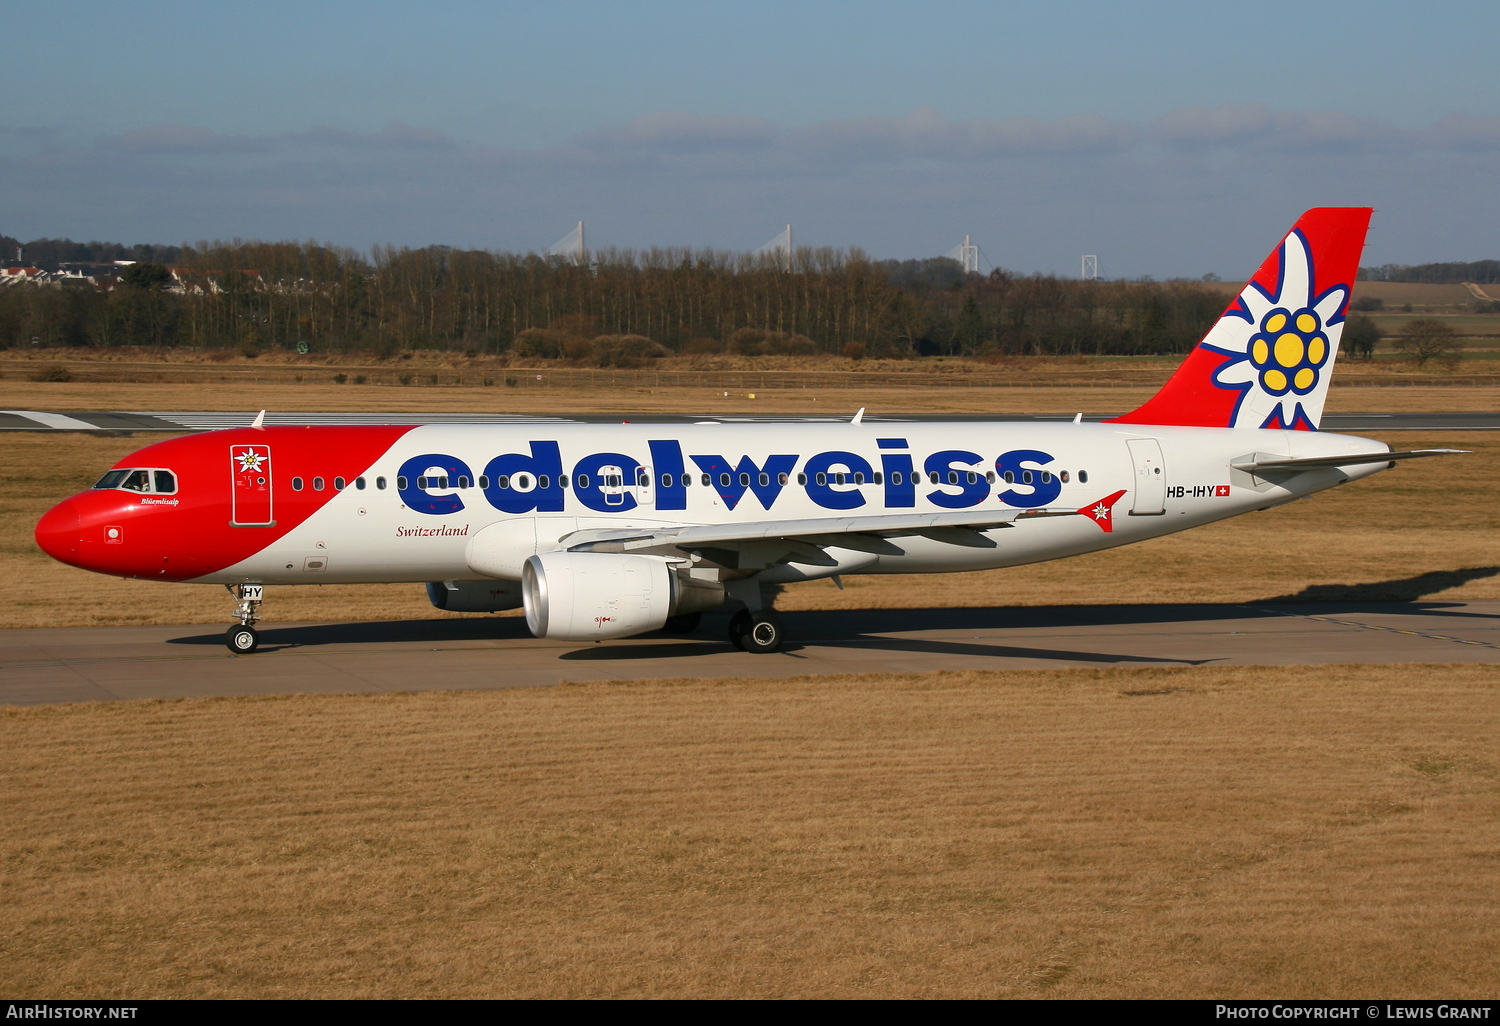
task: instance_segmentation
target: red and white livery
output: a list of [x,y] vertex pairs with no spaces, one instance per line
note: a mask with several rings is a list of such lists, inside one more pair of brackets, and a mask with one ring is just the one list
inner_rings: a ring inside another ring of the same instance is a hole
[[585,642],[662,629],[693,629],[701,612],[731,607],[730,639],[747,651],[774,651],[782,644],[782,624],[761,602],[761,585],[844,575],[972,571],[1031,563],[1127,544],[1284,503],[1438,450],[1394,452],[1378,441],[1317,431],[1369,218],[1366,207],[1308,210],[1158,394],[1136,411],[1106,423],[873,423],[521,424],[501,426],[253,427],[179,437],[147,447],[119,462],[94,488],[61,502],[36,525],[36,540],[53,558],[94,572],[141,579],[230,586],[240,602],[226,641],[235,652],[253,651],[265,585],[421,581],[440,608],[479,613],[523,606],[536,635]]

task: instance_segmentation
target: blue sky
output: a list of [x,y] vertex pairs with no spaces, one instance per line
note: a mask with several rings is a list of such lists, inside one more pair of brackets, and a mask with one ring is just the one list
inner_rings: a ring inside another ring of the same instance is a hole
[[1500,9],[1495,3],[1052,3],[858,3],[118,4],[1,3],[8,101],[0,111],[0,233],[168,242],[220,237],[317,238],[360,247],[381,243],[541,249],[584,218],[592,245],[756,247],[791,220],[801,244],[862,247],[880,257],[933,256],[972,232],[990,260],[1012,269],[1074,272],[1081,252],[1097,252],[1106,275],[1245,275],[1303,207],[1363,203],[1378,207],[1366,263],[1500,256],[1500,63],[1494,56]]

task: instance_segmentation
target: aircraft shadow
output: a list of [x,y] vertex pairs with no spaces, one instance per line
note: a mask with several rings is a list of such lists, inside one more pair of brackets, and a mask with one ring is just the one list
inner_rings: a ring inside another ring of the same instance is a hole
[[[1051,659],[1089,659],[1085,653],[882,637],[876,635],[933,630],[1088,628],[1165,623],[1201,623],[1290,615],[1363,613],[1497,619],[1500,615],[1463,610],[1453,601],[1421,602],[1422,597],[1500,574],[1500,566],[1427,572],[1414,577],[1347,585],[1310,585],[1298,593],[1236,603],[1097,605],[920,609],[868,609],[783,612],[794,642],[784,650],[794,653],[797,644],[835,643],[904,648],[914,651]],[[470,619],[401,620],[265,627],[261,630],[262,650],[330,645],[401,643],[447,644],[530,638],[523,617],[477,617]],[[709,642],[724,638],[724,615],[710,615],[697,633],[687,636],[658,633],[641,637],[662,639],[663,643],[581,647],[560,657],[575,660],[677,658],[723,652],[723,645]],[[224,644],[222,630],[171,639],[170,644],[215,646]],[[1099,653],[1097,661],[1160,661]]]
[[1426,596],[1474,581],[1500,575],[1500,567],[1477,567],[1454,570],[1433,571],[1413,577],[1386,581],[1347,585],[1312,585],[1295,594],[1279,596],[1264,600],[1271,603],[1294,602],[1330,602],[1334,603],[1365,602],[1415,602]]
[[[970,644],[931,640],[862,636],[837,639],[836,644],[871,650],[902,651],[928,655],[961,655],[992,659],[1026,659],[1099,663],[1103,664],[1132,663],[1200,665],[1216,660],[1185,660],[1095,652],[1009,646]],[[723,654],[730,647],[727,641],[721,644],[703,643],[696,644],[686,643],[655,645],[621,645],[592,647],[568,652],[558,656],[560,660],[586,662],[649,659],[679,659]],[[792,643],[783,647],[782,654],[794,656],[809,645]]]

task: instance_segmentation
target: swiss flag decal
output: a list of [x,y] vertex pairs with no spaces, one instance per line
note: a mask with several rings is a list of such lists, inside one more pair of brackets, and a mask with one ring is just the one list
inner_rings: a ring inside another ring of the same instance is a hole
[[1115,504],[1127,491],[1122,489],[1087,506],[1077,509],[1076,514],[1091,518],[1105,533],[1112,533],[1113,517],[1112,509]]

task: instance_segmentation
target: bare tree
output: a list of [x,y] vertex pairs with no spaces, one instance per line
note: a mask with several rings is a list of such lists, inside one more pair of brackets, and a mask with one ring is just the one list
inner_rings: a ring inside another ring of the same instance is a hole
[[1461,357],[1461,349],[1454,330],[1450,325],[1436,318],[1419,318],[1408,322],[1396,338],[1395,346],[1397,350],[1412,359],[1420,369],[1433,360],[1455,365]]

